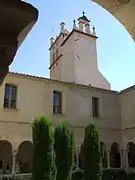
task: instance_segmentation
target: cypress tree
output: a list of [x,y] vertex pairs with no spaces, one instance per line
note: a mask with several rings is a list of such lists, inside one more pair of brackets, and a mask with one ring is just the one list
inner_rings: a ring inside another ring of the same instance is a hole
[[33,143],[33,166],[32,179],[35,180],[51,180],[55,179],[56,170],[55,163],[54,144],[54,139],[53,134],[51,121],[46,117],[44,116],[34,120],[34,122],[32,127]]
[[102,165],[101,152],[100,145],[99,134],[94,124],[90,124],[85,128],[85,132],[84,145],[84,176],[85,180],[101,180],[102,174]]
[[74,152],[74,146],[73,133],[70,129],[67,123],[66,122],[60,123],[62,124],[57,125],[55,130],[54,137],[55,141],[54,148],[56,156],[56,160],[57,174],[56,179],[59,180],[67,180],[70,174],[71,167],[72,167]]

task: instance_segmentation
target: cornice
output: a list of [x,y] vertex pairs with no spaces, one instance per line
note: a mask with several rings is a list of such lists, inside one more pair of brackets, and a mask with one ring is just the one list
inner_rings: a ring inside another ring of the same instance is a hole
[[53,83],[65,86],[67,86],[81,89],[85,89],[95,91],[107,93],[115,94],[119,93],[116,91],[110,90],[98,88],[99,87],[93,87],[89,85],[77,84],[76,84],[73,82],[68,82],[55,80],[43,77],[36,76],[27,74],[20,73],[14,72],[9,72],[7,77],[9,76],[16,77],[24,79],[36,81],[40,81],[50,84],[55,84]]

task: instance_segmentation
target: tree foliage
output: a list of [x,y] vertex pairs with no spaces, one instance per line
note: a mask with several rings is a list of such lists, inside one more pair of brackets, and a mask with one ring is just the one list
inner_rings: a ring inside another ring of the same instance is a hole
[[56,160],[57,174],[56,179],[59,180],[67,180],[68,177],[70,173],[71,167],[73,162],[74,150],[74,142],[73,133],[70,129],[67,123],[65,122],[62,123],[57,125],[55,131],[54,135],[55,143],[54,148],[56,155]]
[[84,176],[85,180],[101,180],[102,174],[102,165],[101,160],[102,162],[101,155],[100,142],[99,138],[99,134],[94,124],[90,124],[85,128],[85,132],[84,145]]
[[33,139],[33,168],[32,179],[35,180],[51,180],[55,179],[56,170],[55,163],[54,144],[54,139],[53,134],[51,121],[46,117],[44,116],[34,120],[34,122],[32,127],[33,133],[32,131]]

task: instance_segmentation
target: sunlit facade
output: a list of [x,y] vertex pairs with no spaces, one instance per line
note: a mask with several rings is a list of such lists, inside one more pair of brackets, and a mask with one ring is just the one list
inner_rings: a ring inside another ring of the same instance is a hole
[[135,91],[135,86],[131,87],[119,92],[111,90],[110,84],[101,73],[98,68],[96,42],[97,37],[95,27],[90,27],[91,23],[84,13],[78,20],[78,26],[75,20],[73,23],[73,28],[71,32],[66,29],[63,21],[61,25],[60,33],[56,39],[51,38],[50,47],[50,79],[18,73],[10,72],[6,78],[3,84],[0,88],[0,168],[0,172],[6,174],[12,175],[21,174],[29,176],[32,168],[32,130],[31,126],[35,116],[46,115],[50,117],[54,126],[63,120],[68,120],[72,130],[74,131],[76,144],[76,149],[75,160],[73,166],[73,173],[79,169],[83,170],[82,146],[84,135],[84,129],[87,122],[94,122],[99,130],[101,138],[101,144],[104,148],[104,168],[111,168],[133,170],[135,167],[135,147],[134,143],[135,139],[134,131],[135,123],[134,119],[135,115],[134,107],[135,103],[134,97]]

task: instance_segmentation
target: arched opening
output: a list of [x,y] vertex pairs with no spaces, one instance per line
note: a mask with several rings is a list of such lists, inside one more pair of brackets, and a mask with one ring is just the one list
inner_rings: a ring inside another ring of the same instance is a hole
[[133,142],[129,142],[128,145],[128,163],[129,167],[134,168],[135,166],[135,144]]
[[0,171],[1,175],[2,173],[6,174],[10,174],[11,173],[13,160],[12,153],[12,146],[10,142],[3,140],[4,141],[0,141]]
[[104,142],[100,142],[101,151],[102,165],[103,168],[107,168],[108,164],[107,157],[106,147]]
[[110,167],[113,168],[120,168],[121,164],[121,159],[119,149],[119,147],[117,143],[113,143],[111,147],[110,158]]
[[25,141],[21,143],[18,149],[18,153],[17,154],[16,159],[17,173],[30,173],[32,170],[32,165],[33,151],[33,147],[32,142],[26,141]]
[[[105,9],[115,17],[125,28],[129,33],[133,39],[134,41],[135,39],[135,26],[134,17],[135,15],[133,6],[134,8],[135,6],[135,2],[130,0],[119,0],[115,1],[105,0],[91,0],[95,2],[103,8]],[[127,21],[127,16],[129,17],[129,21]],[[131,25],[132,23],[132,27]]]

